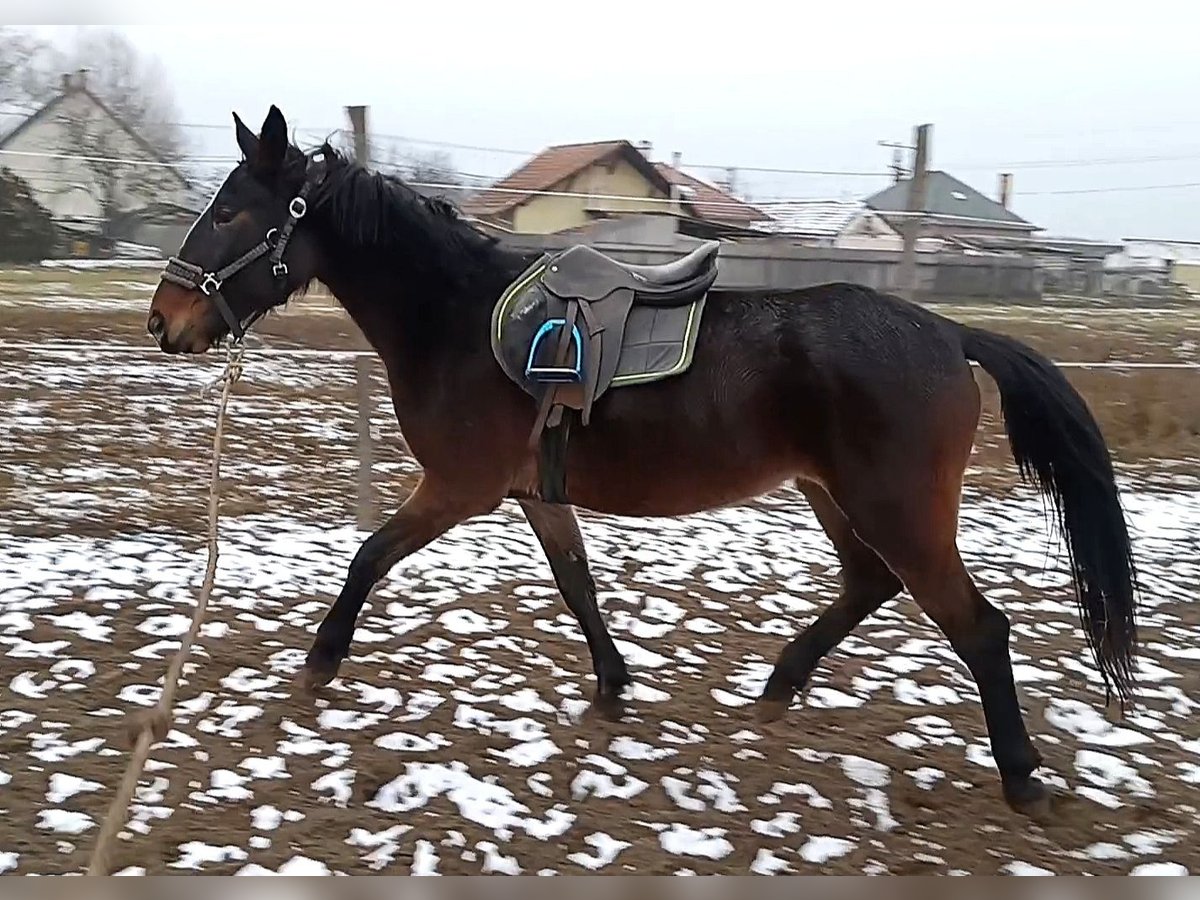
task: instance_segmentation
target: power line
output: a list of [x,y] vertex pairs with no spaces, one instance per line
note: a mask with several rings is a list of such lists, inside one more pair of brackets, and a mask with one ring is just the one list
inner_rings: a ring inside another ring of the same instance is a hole
[[1134,165],[1167,162],[1190,161],[1200,159],[1200,151],[1192,151],[1186,154],[1172,155],[1087,158],[1066,160],[1060,159],[1052,159],[982,164],[960,164],[947,166],[947,168],[962,170],[986,170],[1033,169],[1042,168],[1047,169],[1118,165]]
[[0,155],[34,158],[56,159],[141,167],[185,169],[191,164],[220,163],[236,163],[240,160],[235,157],[187,157],[179,161],[166,161],[81,154],[41,151],[23,151],[0,148]]
[[1031,192],[1025,191],[1015,192],[1020,196],[1042,196],[1088,194],[1152,191],[1175,189],[1186,189],[1200,187],[1200,182],[1182,182],[1180,183],[1172,183],[1134,186],[1115,186],[1091,188],[1052,190]]
[[777,174],[852,177],[886,177],[889,173],[885,170],[828,170],[772,167],[740,166],[683,163],[684,167],[702,170],[714,170],[727,171],[731,169],[741,172],[769,174]]
[[[1139,165],[1200,160],[1200,149],[1177,154],[1160,154],[1064,159],[1040,159],[990,162],[961,162],[945,168],[965,171],[1044,169],[1123,165]],[[708,171],[726,171],[732,169],[746,173],[824,177],[884,177],[888,175],[886,167],[876,170],[813,169],[797,167],[749,166],[687,163],[686,168]],[[376,132],[371,135],[371,140],[411,144],[472,152],[528,157],[535,155],[538,151]],[[230,124],[187,122],[157,122],[155,126],[199,130],[226,130],[232,128]],[[344,126],[301,126],[296,131],[308,134],[330,136],[345,133]],[[8,104],[0,108],[0,114],[30,115],[38,110],[17,104]],[[1111,129],[1112,133],[1129,134],[1152,130],[1146,129]],[[211,162],[237,161],[231,157],[212,157]]]
[[[771,196],[752,201],[731,197],[726,200],[697,201],[686,198],[649,197],[620,194],[601,194],[577,191],[513,188],[486,183],[486,175],[463,175],[480,183],[466,185],[454,182],[407,182],[410,187],[426,190],[454,190],[473,189],[482,194],[502,194],[528,196],[552,196],[599,201],[636,201],[649,204],[666,204],[699,202],[708,209],[744,212],[747,206],[788,203],[815,202],[832,199],[827,197]],[[53,159],[160,169],[186,169],[193,165],[234,164],[240,160],[233,157],[192,157],[176,162],[42,151],[19,151],[0,148],[0,156]],[[1200,187],[1200,182],[1175,182],[1171,183],[1015,192],[1017,196],[1054,196],[1144,192],[1175,189],[1182,190]],[[58,173],[46,172],[30,177],[52,176]]]

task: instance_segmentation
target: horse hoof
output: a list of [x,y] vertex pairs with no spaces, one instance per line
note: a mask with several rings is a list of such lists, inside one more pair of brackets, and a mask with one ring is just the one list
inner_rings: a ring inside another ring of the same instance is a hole
[[1010,787],[1006,785],[1004,789],[1005,800],[1012,810],[1042,825],[1051,824],[1057,820],[1055,808],[1055,792],[1037,778],[1031,777],[1018,786]]
[[339,662],[327,663],[315,658],[310,653],[310,658],[299,672],[297,680],[301,688],[308,693],[316,693],[322,688],[327,686],[337,677],[340,666]]
[[755,704],[754,714],[758,722],[765,724],[780,721],[786,714],[790,705],[790,700],[760,698]]
[[586,712],[587,717],[610,722],[620,722],[624,713],[624,706],[619,696],[612,694],[596,694]]

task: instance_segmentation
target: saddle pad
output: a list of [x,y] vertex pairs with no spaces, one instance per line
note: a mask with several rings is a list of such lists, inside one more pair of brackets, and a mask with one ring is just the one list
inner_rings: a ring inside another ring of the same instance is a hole
[[666,308],[636,305],[630,312],[621,348],[617,370],[612,382],[613,387],[649,382],[669,377],[685,371],[690,364],[707,295],[686,306]]
[[[647,383],[681,374],[690,366],[707,297],[705,293],[691,304],[675,307],[633,306],[627,319],[616,370],[610,386],[616,387]],[[507,289],[494,307],[491,325],[491,344],[496,359],[510,379],[536,397],[543,386],[525,380],[525,368],[531,344],[537,330],[559,305],[559,301],[547,295],[539,282],[546,263],[544,259],[531,267]]]

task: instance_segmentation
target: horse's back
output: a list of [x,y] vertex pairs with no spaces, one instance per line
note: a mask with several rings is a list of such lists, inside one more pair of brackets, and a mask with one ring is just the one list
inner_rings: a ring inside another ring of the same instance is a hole
[[636,512],[661,509],[668,514],[749,497],[796,476],[825,480],[836,465],[836,454],[850,435],[865,443],[905,421],[936,417],[934,397],[948,385],[960,390],[969,371],[952,323],[920,307],[861,286],[832,284],[786,292],[714,292],[710,295],[691,365],[685,373],[656,383],[612,390],[597,407],[590,425],[572,434],[571,497],[582,495],[581,505]]

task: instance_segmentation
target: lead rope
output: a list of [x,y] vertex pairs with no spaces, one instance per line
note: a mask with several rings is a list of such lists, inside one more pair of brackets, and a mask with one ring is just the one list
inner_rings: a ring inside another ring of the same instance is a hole
[[244,347],[238,343],[229,347],[224,373],[201,391],[206,398],[217,386],[221,387],[212,445],[211,478],[208,501],[208,562],[191,624],[165,675],[162,695],[154,708],[130,717],[126,723],[126,736],[134,746],[132,756],[121,784],[107,812],[90,859],[87,875],[109,875],[112,867],[113,844],[123,825],[152,745],[166,738],[172,725],[174,699],[183,668],[203,623],[215,578],[218,554],[218,515],[221,454],[225,416],[232,387],[241,378]]

